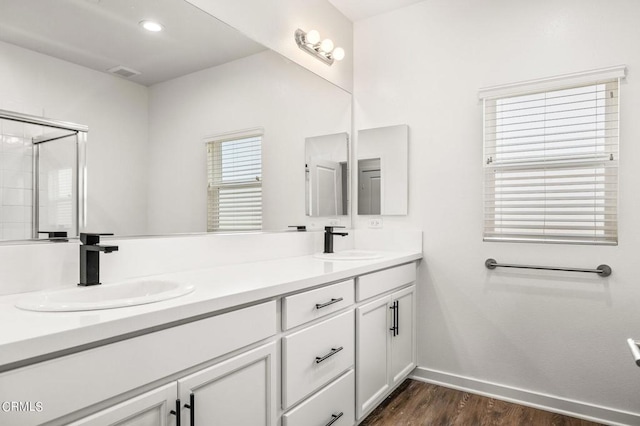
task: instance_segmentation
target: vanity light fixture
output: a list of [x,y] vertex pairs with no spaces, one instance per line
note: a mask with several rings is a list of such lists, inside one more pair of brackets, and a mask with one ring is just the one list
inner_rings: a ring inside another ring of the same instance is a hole
[[143,27],[146,30],[152,32],[159,32],[163,30],[164,26],[161,24],[157,22],[149,20],[144,20],[139,22],[139,25]]
[[319,32],[315,30],[311,30],[305,33],[302,29],[297,29],[295,33],[295,40],[299,48],[311,54],[328,65],[333,65],[334,60],[341,61],[345,56],[345,52],[343,48],[339,47],[334,47],[334,42],[330,39],[321,40]]

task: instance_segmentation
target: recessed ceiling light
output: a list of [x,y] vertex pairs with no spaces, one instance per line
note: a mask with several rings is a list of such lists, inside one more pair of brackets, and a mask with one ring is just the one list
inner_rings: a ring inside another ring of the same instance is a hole
[[139,26],[140,24],[145,30],[153,32],[159,32],[163,30],[164,29],[163,25],[157,22],[148,20],[144,20],[139,22]]

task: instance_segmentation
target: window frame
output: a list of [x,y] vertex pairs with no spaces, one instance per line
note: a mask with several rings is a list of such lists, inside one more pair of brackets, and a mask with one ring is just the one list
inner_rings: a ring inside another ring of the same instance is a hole
[[[207,232],[253,232],[262,230],[263,221],[262,200],[263,202],[262,194],[263,182],[262,173],[263,167],[262,156],[264,136],[264,131],[261,127],[239,131],[229,132],[204,138],[207,154]],[[260,174],[255,181],[239,181],[226,183],[220,182],[215,182],[213,176],[216,165],[215,162],[219,161],[218,167],[222,168],[222,144],[235,141],[240,142],[255,138],[259,139],[260,151]],[[212,210],[212,205],[217,205],[219,212],[220,200],[220,189],[235,190],[260,189],[260,213],[258,226],[246,226],[239,229],[232,227],[221,227],[219,217],[215,220]]]
[[[497,203],[499,193],[497,189],[495,176],[501,168],[517,173],[520,170],[542,171],[542,177],[528,179],[533,180],[539,179],[544,183],[531,185],[545,188],[537,191],[546,198],[550,194],[547,181],[547,170],[570,170],[570,166],[582,165],[588,168],[589,159],[578,160],[581,154],[575,154],[573,158],[568,157],[552,166],[545,164],[534,166],[535,160],[521,160],[509,170],[504,162],[501,166],[491,165],[493,160],[488,157],[488,152],[498,152],[499,144],[496,139],[491,146],[487,140],[487,129],[489,123],[498,124],[498,112],[492,120],[487,118],[487,103],[509,98],[565,90],[573,88],[615,82],[618,92],[620,88],[620,80],[626,75],[626,65],[512,84],[491,87],[479,90],[479,97],[482,101],[483,111],[483,241],[496,242],[516,242],[613,245],[618,245],[618,173],[620,105],[619,92],[615,100],[616,118],[615,135],[610,135],[606,126],[604,140],[612,137],[615,141],[616,158],[614,163],[606,166],[602,186],[607,189],[589,191],[594,193],[594,204],[597,199],[596,192],[606,192],[611,187],[615,193],[615,201],[608,204],[604,195],[604,212],[602,222],[613,222],[612,238],[604,227],[603,238],[594,237],[590,239],[586,237],[588,230],[574,236],[555,236],[551,233],[547,234],[548,230],[554,229],[555,225],[547,225],[547,209],[546,205],[539,215],[545,218],[538,234],[531,233],[539,223],[530,228],[528,233],[524,232],[510,236],[495,220],[499,216]],[[580,221],[566,222],[567,230]],[[596,232],[598,220],[594,218],[593,223],[592,231]],[[493,176],[493,189],[487,181],[489,176]],[[605,102],[604,108],[611,109],[610,103]],[[549,122],[545,113],[544,123]],[[528,225],[523,225],[522,229],[526,230]],[[510,221],[517,224],[516,218]],[[593,170],[597,168],[594,161]],[[548,152],[546,147],[541,151]],[[615,173],[610,176],[612,169]]]

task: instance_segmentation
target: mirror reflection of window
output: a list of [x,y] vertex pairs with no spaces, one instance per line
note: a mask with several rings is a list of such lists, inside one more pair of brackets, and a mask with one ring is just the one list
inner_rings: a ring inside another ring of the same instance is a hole
[[248,136],[244,136],[231,139],[226,138],[221,140],[214,139],[207,141],[208,199],[207,232],[225,231],[240,231],[261,230],[262,223],[262,135]]
[[380,158],[358,160],[358,210],[359,214],[368,215],[379,215],[381,212],[381,179],[382,181],[381,171]]

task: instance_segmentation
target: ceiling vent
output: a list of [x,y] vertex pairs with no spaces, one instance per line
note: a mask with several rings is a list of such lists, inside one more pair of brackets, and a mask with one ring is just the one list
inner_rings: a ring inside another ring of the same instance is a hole
[[110,73],[115,74],[125,78],[129,78],[133,76],[141,74],[141,72],[135,70],[130,68],[125,67],[120,65],[112,68],[107,71]]

